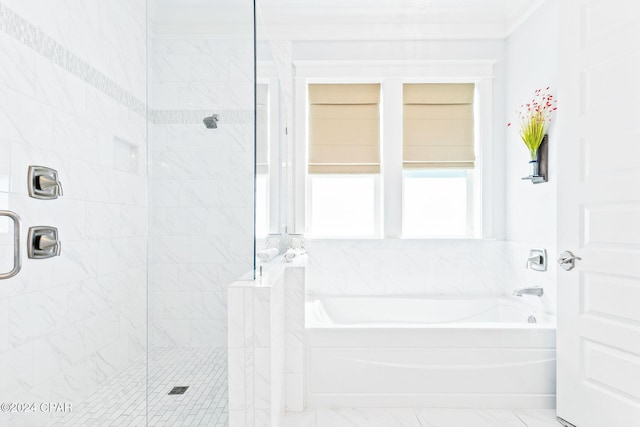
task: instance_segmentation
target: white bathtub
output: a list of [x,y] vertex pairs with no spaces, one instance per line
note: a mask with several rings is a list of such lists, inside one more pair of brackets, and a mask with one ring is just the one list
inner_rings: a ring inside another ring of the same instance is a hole
[[[306,400],[308,407],[442,407],[555,408],[555,317],[549,314],[537,311],[520,302],[517,297],[430,298],[380,297],[326,297],[306,301],[305,358]],[[535,316],[537,323],[528,323],[529,316]]]

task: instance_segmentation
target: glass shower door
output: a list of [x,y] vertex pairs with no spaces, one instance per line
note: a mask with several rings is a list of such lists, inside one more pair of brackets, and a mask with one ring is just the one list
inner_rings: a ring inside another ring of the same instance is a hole
[[151,1],[148,25],[149,97],[149,342],[148,415],[149,425],[184,425],[223,426],[228,424],[227,373],[227,285],[253,271],[254,195],[254,68],[253,1],[212,0],[207,2]]

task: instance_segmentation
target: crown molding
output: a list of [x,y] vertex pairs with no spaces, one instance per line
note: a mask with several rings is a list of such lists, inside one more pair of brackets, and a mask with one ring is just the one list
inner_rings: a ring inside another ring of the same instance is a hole
[[[431,4],[424,8],[410,7],[402,3],[396,7],[382,6],[365,8],[317,6],[311,7],[285,7],[286,3],[259,4],[256,12],[258,40],[318,41],[395,40],[502,40],[510,35],[548,0],[504,0],[503,2],[489,1],[482,6],[459,3],[451,5]],[[194,3],[187,7],[178,7],[177,3],[166,2],[160,9],[156,4],[150,16],[150,29],[156,34],[189,33],[241,37],[252,36],[253,10],[245,5],[236,7],[227,5],[214,8],[212,3]]]

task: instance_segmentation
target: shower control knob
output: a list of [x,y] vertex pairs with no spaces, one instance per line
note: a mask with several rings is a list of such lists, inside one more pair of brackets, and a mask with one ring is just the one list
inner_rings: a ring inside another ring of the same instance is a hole
[[28,170],[28,192],[30,197],[43,200],[53,200],[63,195],[62,185],[58,177],[58,172],[52,168],[41,166],[37,166],[31,165]]
[[572,270],[575,266],[575,261],[583,259],[575,255],[571,251],[566,251],[561,253],[558,259],[558,264],[566,271]]
[[55,257],[61,255],[61,243],[58,237],[58,228],[47,226],[38,226],[36,227],[30,227],[28,234],[28,257],[31,259],[45,259]]

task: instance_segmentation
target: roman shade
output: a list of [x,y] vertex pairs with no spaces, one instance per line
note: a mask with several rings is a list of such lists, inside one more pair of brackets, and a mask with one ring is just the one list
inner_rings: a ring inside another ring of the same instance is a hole
[[475,164],[474,143],[474,105],[474,84],[404,84],[403,89],[403,168],[408,169],[451,168],[473,168]]
[[268,85],[264,84],[258,84],[256,87],[256,172],[259,174],[269,174],[269,119],[268,96]]
[[341,173],[360,174],[380,172],[380,114],[379,110],[380,84],[309,84],[309,142],[308,171],[313,174],[332,173]]

